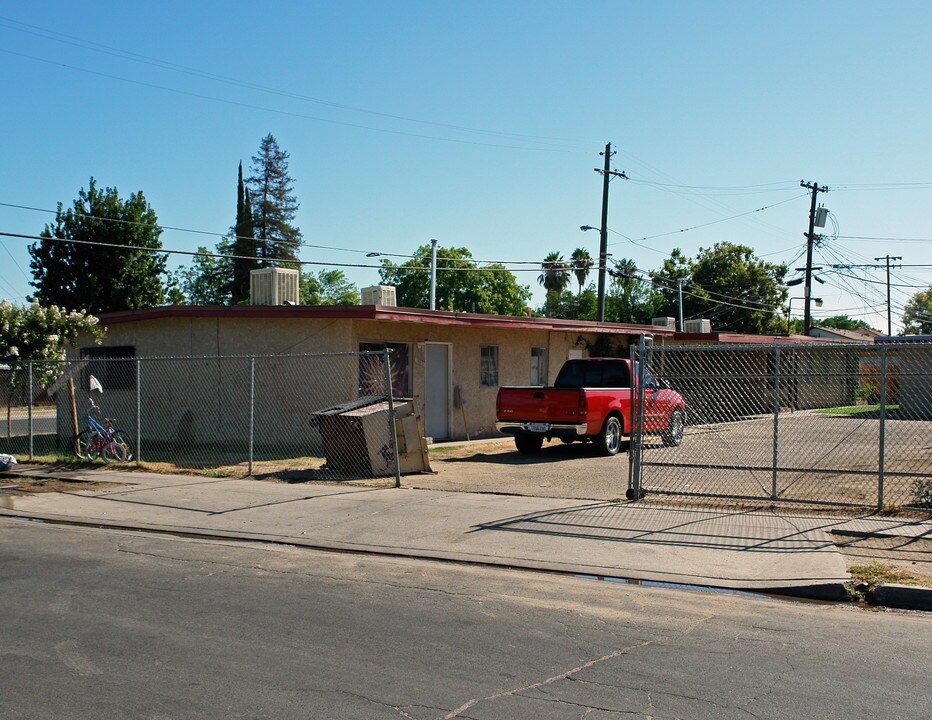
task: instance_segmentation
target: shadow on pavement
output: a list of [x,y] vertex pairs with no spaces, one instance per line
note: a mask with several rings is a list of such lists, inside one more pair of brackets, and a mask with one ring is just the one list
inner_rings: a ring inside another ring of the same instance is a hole
[[823,532],[844,523],[845,519],[812,519],[798,527],[787,518],[777,516],[762,507],[718,512],[683,509],[640,507],[619,503],[598,503],[523,515],[474,526],[471,532],[496,531],[525,533],[591,540],[595,539],[624,543],[639,543],[748,552],[791,553],[820,551],[834,546]]

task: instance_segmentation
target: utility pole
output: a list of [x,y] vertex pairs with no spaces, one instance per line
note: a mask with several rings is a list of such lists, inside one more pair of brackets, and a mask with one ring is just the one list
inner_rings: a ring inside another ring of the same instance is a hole
[[601,219],[600,238],[598,293],[597,305],[598,311],[598,322],[604,322],[605,316],[605,292],[607,257],[608,189],[611,176],[627,179],[625,173],[610,170],[610,159],[613,154],[611,150],[611,143],[607,143],[603,153],[605,166],[601,169],[597,168],[593,169],[603,175],[603,185]]
[[810,183],[800,180],[800,186],[809,189],[811,193],[811,202],[807,237],[807,256],[805,282],[804,336],[810,336],[812,322],[810,305],[811,301],[812,261],[813,246],[816,238],[814,231],[815,224],[817,196],[819,192],[826,192],[830,189],[825,186],[820,187],[817,182]]
[[891,299],[891,290],[890,271],[891,267],[890,262],[892,260],[901,260],[902,256],[892,256],[888,255],[883,257],[874,257],[875,261],[885,260],[886,266],[887,306],[888,336],[892,336],[892,322]]
[[683,326],[684,322],[683,317],[683,304],[682,287],[683,279],[678,277],[677,282],[678,288],[678,292],[679,324],[679,328],[680,332],[684,332],[684,328]]

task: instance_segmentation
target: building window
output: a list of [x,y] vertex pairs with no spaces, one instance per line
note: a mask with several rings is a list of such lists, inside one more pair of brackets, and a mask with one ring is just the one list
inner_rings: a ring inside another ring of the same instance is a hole
[[[410,344],[389,342],[359,342],[359,353],[382,352],[387,348],[391,351],[389,358],[391,373],[392,395],[398,398],[412,398],[410,376]],[[385,374],[383,361],[384,355],[366,354],[359,357],[359,396],[372,395],[385,395]]]
[[546,386],[548,377],[548,357],[546,348],[538,347],[531,347],[531,354],[530,379],[530,385]]
[[136,375],[135,348],[131,346],[113,346],[111,347],[92,347],[82,348],[80,352],[81,359],[89,361],[81,368],[81,387],[85,390],[90,390],[90,376],[93,375],[98,380],[105,391],[116,390],[136,390]]
[[498,386],[499,382],[498,376],[499,372],[499,363],[498,346],[481,346],[481,363],[480,367],[481,383],[484,386]]

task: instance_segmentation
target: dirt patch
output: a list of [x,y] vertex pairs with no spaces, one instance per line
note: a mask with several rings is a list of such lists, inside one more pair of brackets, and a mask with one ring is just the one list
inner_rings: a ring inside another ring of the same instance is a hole
[[19,477],[14,480],[12,479],[0,478],[0,495],[23,495],[41,493],[67,492],[113,490],[119,489],[127,486],[123,484],[97,481],[78,481],[54,479],[24,478]]

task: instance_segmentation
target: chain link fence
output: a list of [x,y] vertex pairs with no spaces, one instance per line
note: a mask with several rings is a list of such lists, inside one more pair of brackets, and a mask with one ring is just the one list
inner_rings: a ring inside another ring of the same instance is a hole
[[346,480],[376,478],[399,478],[395,425],[396,409],[406,407],[404,399],[393,399],[390,351],[282,356],[87,359],[57,363],[0,362],[8,418],[5,441],[8,452],[31,459],[40,457],[143,464],[153,470],[194,470],[217,476],[272,476],[287,480]]
[[[666,448],[655,438],[635,432],[632,444],[629,497],[639,497],[643,492],[838,505],[932,508],[932,344],[914,344],[822,346],[659,347],[646,343],[632,347],[631,358],[684,397],[687,419],[683,442],[678,448]],[[638,416],[650,411],[652,389],[638,385]]]

